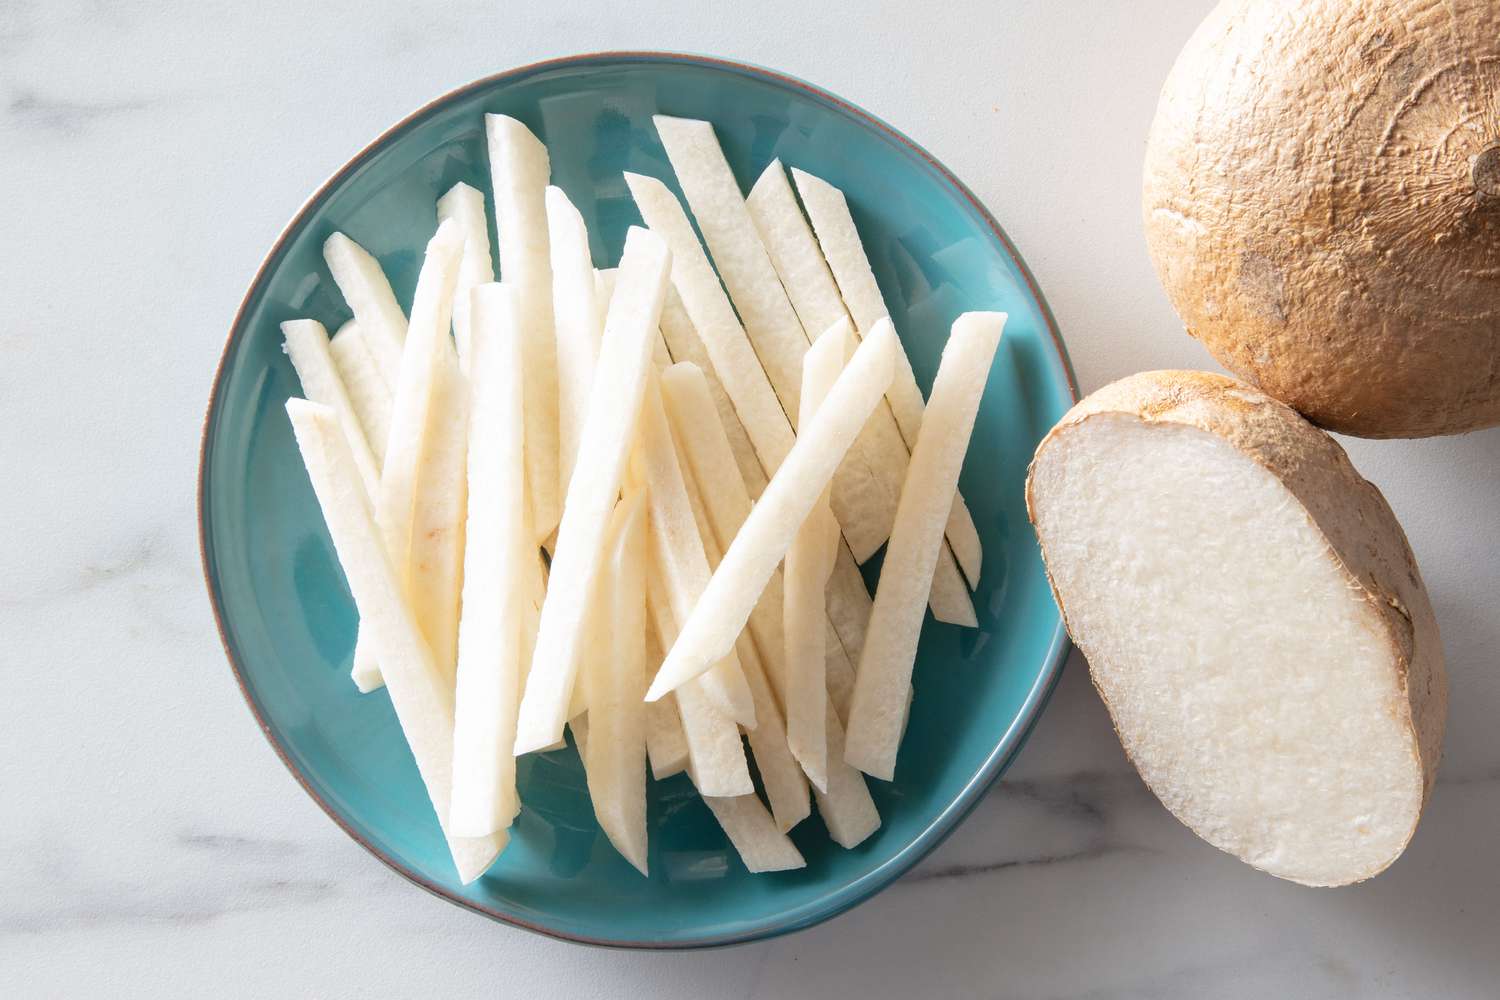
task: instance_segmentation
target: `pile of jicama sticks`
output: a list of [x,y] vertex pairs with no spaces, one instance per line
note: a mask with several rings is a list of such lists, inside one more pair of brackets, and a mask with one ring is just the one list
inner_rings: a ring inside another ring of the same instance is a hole
[[[352,675],[361,692],[385,684],[464,883],[479,877],[502,851],[519,808],[515,756],[562,747],[564,726],[572,728],[601,830],[630,864],[647,873],[646,782],[685,770],[751,872],[803,866],[787,831],[810,815],[812,798],[833,840],[853,848],[881,825],[864,776],[890,780],[911,700],[911,673],[925,610],[959,627],[976,624],[969,588],[980,576],[980,540],[956,484],[1005,315],[968,312],[954,324],[929,401],[925,401],[895,333],[843,194],[823,180],[773,161],[745,198],[707,122],[657,116],[655,125],[708,248],[706,253],[679,201],[659,179],[625,175],[647,228],[630,229],[617,270],[595,270],[584,221],[562,190],[550,186],[548,149],[517,119],[486,116],[501,281],[496,283],[483,193],[461,183],[441,197],[408,317],[375,258],[342,233],[326,240],[325,262],[355,317],[332,338],[312,319],[283,323],[287,348],[307,398],[287,402],[294,433],[361,618]],[[873,602],[856,565],[888,546]],[[761,779],[764,804],[751,779],[743,733]]]

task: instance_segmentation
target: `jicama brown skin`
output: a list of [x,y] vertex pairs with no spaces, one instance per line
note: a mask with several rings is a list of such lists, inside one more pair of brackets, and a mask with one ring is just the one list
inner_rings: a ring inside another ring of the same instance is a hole
[[925,604],[923,582],[936,564],[953,495],[1006,316],[1000,313],[965,313],[956,320],[945,348],[912,458],[875,596],[866,642],[857,673],[846,736],[845,761],[876,778],[893,780]]
[[1221,363],[1322,426],[1345,433],[1382,438],[1458,433],[1500,423],[1500,106],[1500,7],[1491,0],[1309,0],[1298,4],[1226,0],[1212,11],[1185,46],[1164,85],[1146,151],[1142,205],[1148,246],[1162,284],[1186,327]]
[[[401,586],[359,482],[358,473],[337,419],[329,408],[295,398],[287,403],[288,415],[329,532],[364,626],[370,630],[402,732],[414,757],[439,822],[447,832],[451,793],[454,714],[453,691],[437,668],[402,592]],[[462,882],[467,884],[482,875],[509,840],[503,831],[485,837],[464,839],[448,833],[447,840]]]

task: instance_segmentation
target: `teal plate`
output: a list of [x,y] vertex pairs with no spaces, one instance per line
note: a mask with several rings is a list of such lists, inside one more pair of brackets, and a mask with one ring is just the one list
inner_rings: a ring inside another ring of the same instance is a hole
[[[446,95],[394,126],[324,184],[293,219],[260,267],[233,324],[209,402],[201,456],[199,506],[202,553],[208,587],[230,663],[260,725],[297,780],[345,831],[395,870],[435,894],[496,919],[566,939],[624,947],[687,948],[742,942],[807,927],[864,900],[910,868],[955,828],[1017,752],[1059,675],[1068,645],[1024,510],[1023,479],[1034,445],[1077,396],[1062,343],[1037,287],[993,218],[951,173],[893,128],[822,90],[772,71],[700,57],[649,52],[568,57],[502,73]],[[342,229],[377,255],[407,306],[439,195],[458,180],[489,191],[482,123],[484,112],[504,112],[525,121],[550,147],[554,178],[585,215],[597,261],[617,262],[626,230],[640,221],[621,177],[627,169],[675,182],[649,118],[658,112],[711,120],[745,190],[772,157],[819,174],[845,191],[920,383],[929,388],[950,323],[963,310],[1004,310],[1010,316],[960,482],[985,546],[977,631],[926,622],[915,670],[915,699],[894,782],[870,782],[884,826],[854,851],[833,845],[815,814],[791,833],[808,866],[797,872],[749,875],[683,775],[649,786],[650,878],[643,878],[612,850],[593,817],[573,748],[523,758],[518,772],[524,806],[508,848],[486,877],[460,886],[386,694],[358,695],[348,676],[356,625],[354,608],[295,447],[282,404],[300,388],[280,345],[279,321],[310,316],[335,329],[349,314],[320,257],[322,241]]]

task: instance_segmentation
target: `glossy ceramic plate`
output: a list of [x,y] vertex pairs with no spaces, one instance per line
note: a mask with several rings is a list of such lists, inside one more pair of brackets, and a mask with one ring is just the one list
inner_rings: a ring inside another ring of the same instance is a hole
[[[442,97],[392,128],[343,168],[297,213],[256,274],[231,331],[208,409],[200,470],[201,541],[207,582],[229,660],[260,725],[299,782],[350,835],[408,879],[458,904],[507,922],[572,940],[631,947],[696,947],[746,941],[808,926],[847,909],[893,881],[949,834],[1013,757],[1041,711],[1061,668],[1067,644],[1023,506],[1023,478],[1034,445],[1076,397],[1061,340],[1037,289],[993,218],[942,165],[891,127],[824,91],[774,72],[695,56],[624,53],[565,58],[503,73]],[[340,229],[377,254],[407,307],[440,194],[460,179],[489,193],[482,122],[484,112],[504,112],[525,121],[549,146],[554,175],[588,222],[597,262],[616,264],[627,227],[640,221],[621,177],[627,169],[675,182],[649,117],[656,112],[710,119],[745,190],[773,156],[822,176],[845,191],[920,384],[929,388],[950,323],[962,310],[999,309],[1010,314],[960,482],[985,546],[977,632],[926,622],[915,672],[916,696],[894,783],[870,782],[884,826],[852,852],[833,845],[815,813],[791,834],[808,863],[798,872],[749,875],[683,775],[649,786],[650,879],[642,877],[617,855],[597,828],[573,748],[523,758],[518,772],[524,807],[507,850],[484,879],[460,886],[385,692],[360,696],[348,678],[357,618],[282,409],[299,384],[281,348],[279,321],[310,316],[335,329],[349,314],[320,257],[323,239]]]

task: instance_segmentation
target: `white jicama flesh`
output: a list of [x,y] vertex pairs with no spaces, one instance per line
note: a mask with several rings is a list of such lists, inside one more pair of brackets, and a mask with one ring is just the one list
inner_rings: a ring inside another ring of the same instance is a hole
[[[822,251],[860,336],[864,336],[883,318],[888,317],[888,311],[843,193],[822,179],[794,168],[792,173]],[[891,412],[908,449],[915,446],[926,404],[904,351],[898,361],[898,371],[888,395]],[[983,551],[972,517],[960,494],[955,493],[953,509],[946,530],[953,553],[971,585],[978,585]]]
[[873,834],[881,824],[880,816],[871,796],[864,774],[844,760],[845,736],[840,719],[831,704],[826,706],[827,762],[828,773],[826,791],[814,788],[814,796],[821,816],[833,840],[846,849],[853,848]]
[[414,509],[411,551],[410,599],[418,621],[430,643],[437,665],[451,679],[455,673],[462,584],[465,523],[467,508],[468,384],[459,370],[452,343],[445,343],[441,361],[437,366],[425,450]]
[[[706,374],[690,362],[673,366],[661,375],[661,387],[673,438],[691,497],[695,500],[694,515],[700,505],[707,525],[699,523],[704,547],[722,553],[738,531],[753,506],[744,481],[739,477],[728,438],[716,417]],[[750,615],[749,630],[769,678],[780,696],[785,671],[783,646],[781,573],[778,569],[767,584],[766,591]],[[709,558],[716,565],[717,555]]]
[[[690,496],[667,421],[654,375],[647,387],[639,418],[638,438],[634,460],[638,470],[635,476],[648,494],[650,533],[654,563],[666,588],[674,621],[685,621],[702,596],[710,577],[710,567],[694,514]],[[754,700],[736,651],[732,648],[702,676],[702,689],[722,712],[747,729],[755,729],[757,717]]]
[[750,496],[758,497],[767,483],[767,477],[748,435],[708,356],[706,349],[683,305],[680,295],[673,287],[665,300],[660,329],[673,362],[695,364],[702,372],[741,477]]
[[643,219],[670,247],[673,261],[672,282],[737,413],[765,470],[771,471],[778,467],[792,448],[795,439],[791,424],[744,330],[679,201],[659,179],[626,172],[625,179]]
[[[833,564],[840,536],[824,492],[799,528],[785,559],[783,624],[786,675],[783,687],[788,745],[814,787],[821,791],[827,791],[827,737],[825,722],[828,703],[825,656],[826,586]],[[838,329],[825,333],[806,355],[803,372],[800,424],[808,426],[842,369],[847,347],[845,334]]]
[[501,284],[483,284],[472,292],[469,377],[471,400],[467,470],[468,505],[456,679],[451,824],[456,833],[482,836],[508,827],[518,808],[512,750],[520,689],[520,654],[525,602],[529,599],[536,547],[525,526],[523,402],[521,343],[512,291]]
[[330,352],[378,468],[383,464],[386,441],[389,432],[392,396],[390,387],[378,370],[356,321],[350,319],[330,340]]
[[448,832],[453,773],[454,705],[452,691],[436,667],[409,608],[359,482],[359,475],[333,410],[301,399],[289,400],[287,409],[299,448],[363,624],[371,630],[396,714],[448,843],[462,882],[467,884],[482,875],[509,840],[504,830],[478,839],[455,836]]
[[[719,710],[703,691],[700,678],[681,686],[676,695],[688,756],[688,767],[695,785],[703,795],[732,796],[752,794],[754,785],[749,772],[739,729],[729,717]],[[648,572],[648,609],[659,645],[667,649],[675,642],[677,630],[660,572],[653,560]]]
[[[663,780],[686,769],[688,758],[688,749],[681,719],[675,696],[668,696],[653,702],[645,702],[647,751],[653,778]],[[647,680],[653,677],[663,658],[662,648],[654,624],[646,632]],[[648,574],[654,572],[648,559]]]
[[648,231],[634,226],[627,234],[617,288],[610,305],[594,389],[580,439],[578,461],[564,505],[546,598],[542,608],[534,655],[521,708],[515,752],[523,755],[560,739],[578,668],[582,628],[601,559],[605,529],[620,487],[648,377],[651,339],[656,333],[670,266],[670,255],[664,243]]
[[937,564],[953,494],[1006,317],[1001,313],[965,313],[955,321],[942,357],[922,431],[913,452],[874,601],[867,637],[857,672],[846,736],[845,760],[865,773],[888,781],[893,778],[923,614],[927,581]]
[[462,241],[455,222],[441,223],[428,244],[413,303],[413,309],[393,400],[392,425],[376,508],[389,553],[404,590],[409,587],[412,538],[418,484],[420,480],[434,393],[439,385],[441,370],[454,351],[448,331]]
[[552,278],[552,290],[557,359],[559,452],[559,489],[564,496],[577,456],[579,437],[587,409],[609,296],[600,300],[589,247],[588,231],[580,213],[559,187],[548,186],[545,196]]
[[816,238],[799,208],[781,160],[774,160],[765,168],[745,200],[752,219],[805,331],[823,331],[846,316],[845,306]]
[[469,370],[471,333],[470,322],[471,293],[474,287],[495,281],[489,236],[489,229],[482,192],[466,183],[458,182],[437,201],[437,215],[439,222],[452,218],[457,223],[464,242],[453,310],[453,331],[460,370],[467,374]]
[[646,818],[646,774],[647,760],[645,706],[642,698],[646,684],[646,581],[645,514],[642,494],[633,491],[618,504],[611,525],[606,569],[601,572],[596,612],[609,638],[606,655],[593,656],[587,665],[589,724],[580,749],[586,764],[586,781],[596,817],[610,842],[643,875],[648,874]]
[[1076,406],[1039,445],[1027,483],[1028,502],[1055,593],[1126,751],[1148,785],[1174,815],[1211,844],[1272,875],[1312,886],[1342,885],[1374,876],[1398,858],[1412,836],[1434,781],[1444,727],[1447,693],[1440,636],[1419,570],[1395,516],[1377,489],[1358,474],[1337,442],[1283,404],[1234,379],[1206,373],[1166,371],[1134,375],[1098,391]]
[[[757,725],[747,734],[773,816],[780,830],[788,831],[810,815],[808,783],[797,760],[789,749],[785,721],[756,644],[746,630],[736,639],[735,649],[754,700]],[[717,567],[721,559],[721,551],[695,485],[689,476],[686,486],[692,499],[692,514],[710,567]]]
[[397,383],[408,322],[379,263],[369,252],[344,234],[336,232],[325,241],[323,249],[324,258],[334,280],[360,327],[367,346],[384,380],[394,394]]
[[291,360],[307,399],[333,408],[346,435],[368,497],[375,497],[379,484],[379,467],[333,357],[326,329],[317,321],[304,319],[282,322],[281,329],[285,342],[285,350]]
[[762,243],[736,181],[708,121],[654,115],[652,120],[723,283],[761,362],[789,416],[796,411],[800,385],[801,360],[809,342]]
[[704,796],[704,801],[730,840],[749,872],[758,873],[791,870],[805,867],[805,860],[785,832],[779,829],[773,817],[754,794],[731,797]]
[[686,619],[646,697],[655,698],[705,671],[730,649],[802,523],[832,479],[832,475],[876,405],[880,403],[894,371],[896,346],[894,333],[888,328],[874,332],[856,351],[811,424],[806,427],[735,538],[691,616]]
[[523,326],[527,389],[526,436],[527,483],[532,509],[533,529],[539,542],[550,537],[560,520],[558,361],[553,317],[552,280],[545,193],[551,173],[547,149],[523,123],[506,115],[486,114],[485,121],[497,225],[499,259],[502,281],[515,287]]

